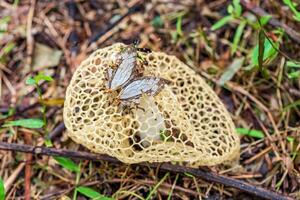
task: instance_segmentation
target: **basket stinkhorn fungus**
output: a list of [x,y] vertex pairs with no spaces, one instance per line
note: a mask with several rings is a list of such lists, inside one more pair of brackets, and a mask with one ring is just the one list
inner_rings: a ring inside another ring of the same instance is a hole
[[161,52],[141,53],[132,47],[119,43],[96,51],[85,60],[75,72],[67,89],[64,110],[64,121],[68,131],[68,135],[76,142],[85,146],[95,152],[112,156],[126,163],[151,162],[166,162],[171,161],[188,163],[192,166],[215,165],[229,161],[239,156],[240,143],[235,131],[234,125],[226,109],[211,88],[191,69],[175,57]]

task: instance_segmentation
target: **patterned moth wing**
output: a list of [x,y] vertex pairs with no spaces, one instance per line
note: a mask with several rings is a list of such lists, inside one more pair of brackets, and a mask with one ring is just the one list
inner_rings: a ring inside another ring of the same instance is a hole
[[144,76],[145,77],[138,78],[133,80],[129,83],[120,91],[119,98],[122,101],[128,101],[137,102],[138,100],[142,95],[143,94],[147,94],[151,96],[154,96],[159,93],[167,82],[167,80],[158,77]]
[[108,84],[107,85],[108,89],[112,90],[116,90],[122,87],[126,84],[127,84],[129,80],[131,80],[134,74],[136,64],[137,52],[135,47],[130,46],[125,48],[117,55],[119,64],[117,68],[116,69],[108,68],[107,73]]
[[112,68],[108,68],[106,72],[106,80],[107,80],[109,81],[105,83],[107,84],[105,84],[108,89],[110,84],[110,83],[113,73],[113,69]]

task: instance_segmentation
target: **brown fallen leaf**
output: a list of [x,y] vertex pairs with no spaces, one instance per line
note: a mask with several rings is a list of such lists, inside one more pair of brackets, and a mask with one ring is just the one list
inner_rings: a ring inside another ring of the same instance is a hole
[[35,43],[33,61],[33,69],[34,71],[38,71],[49,67],[53,67],[58,65],[61,57],[62,55],[62,51],[53,49],[43,44],[39,43]]

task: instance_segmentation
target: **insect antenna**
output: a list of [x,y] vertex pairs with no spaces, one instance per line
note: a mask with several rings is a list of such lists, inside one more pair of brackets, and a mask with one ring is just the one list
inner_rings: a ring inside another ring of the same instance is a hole
[[145,53],[150,53],[153,51],[149,48],[137,48],[137,52],[138,51]]
[[136,50],[144,53],[150,53],[153,51],[149,48],[139,48],[138,45],[140,44],[140,40],[139,39],[135,39],[132,44],[135,49],[136,47]]

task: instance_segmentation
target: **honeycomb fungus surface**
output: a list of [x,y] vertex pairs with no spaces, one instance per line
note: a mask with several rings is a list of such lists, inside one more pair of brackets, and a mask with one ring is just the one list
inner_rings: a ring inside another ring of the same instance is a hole
[[226,109],[211,88],[191,69],[174,56],[171,56],[161,52],[139,53],[142,58],[137,60],[144,76],[157,76],[171,81],[156,95],[150,96],[143,94],[138,105],[134,104],[125,107],[116,104],[117,92],[107,92],[106,70],[114,61],[115,56],[124,45],[119,43],[96,51],[91,55],[77,68],[67,89],[64,110],[64,121],[68,131],[68,135],[76,142],[83,145],[94,152],[112,156],[126,163],[151,162],[177,162],[186,163],[192,166],[215,165],[238,157],[240,145],[238,136],[236,135],[234,125]]

